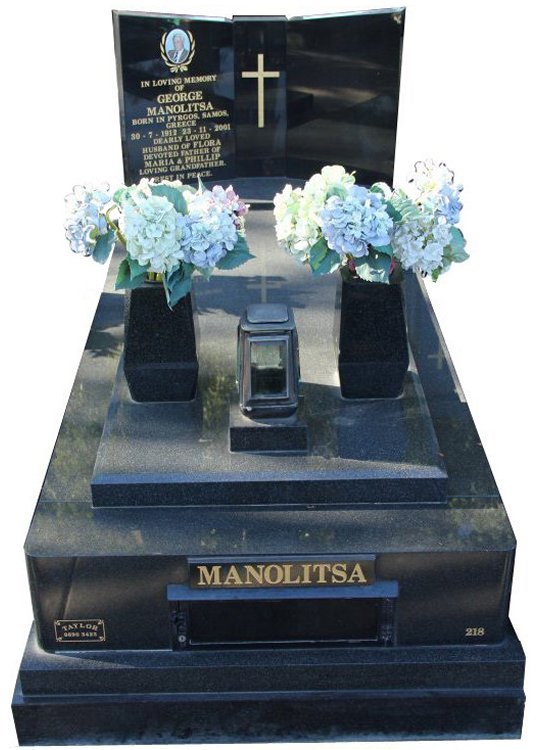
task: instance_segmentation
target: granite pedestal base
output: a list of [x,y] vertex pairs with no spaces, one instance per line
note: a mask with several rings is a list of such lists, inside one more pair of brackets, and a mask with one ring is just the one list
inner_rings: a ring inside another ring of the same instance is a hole
[[346,648],[231,650],[184,653],[166,651],[50,654],[41,650],[32,632],[24,657],[14,698],[13,708],[20,744],[164,744],[168,743],[430,739],[519,738],[525,701],[523,691],[524,651],[512,630],[503,643],[476,649],[465,647]]
[[[411,357],[403,395],[392,401],[346,401],[340,397],[335,358],[328,355],[332,334],[335,279],[311,280],[276,253],[271,210],[250,213],[248,230],[258,257],[232,278],[217,274],[211,284],[199,283],[197,295],[201,334],[199,387],[195,400],[181,404],[134,403],[122,372],[122,295],[112,292],[118,254],[113,261],[25,545],[36,629],[23,658],[13,708],[22,744],[157,743],[220,741],[470,738],[519,737],[523,711],[523,654],[508,619],[516,540],[421,280],[406,274],[403,298]],[[262,300],[295,305],[310,443],[308,456],[234,455],[228,449],[229,403],[235,387],[236,327],[240,310]],[[327,570],[329,561],[361,561],[367,579],[361,584],[349,583],[332,598],[331,587],[310,579],[301,596],[289,587],[222,589],[191,587],[197,566],[262,566],[276,574],[276,560],[289,570],[307,561]],[[253,613],[237,622],[259,622],[259,639],[230,643],[230,629],[220,614]],[[300,630],[282,643],[277,613],[298,603]],[[261,603],[272,599],[274,619],[262,647]],[[212,608],[216,629],[211,644],[199,625]],[[390,478],[409,489],[396,501]],[[349,623],[361,622],[363,630],[350,639]],[[96,477],[101,477],[101,507],[96,507]],[[364,621],[345,616],[352,608],[365,613]],[[322,607],[311,621],[306,601]],[[146,508],[158,486],[156,507]],[[235,484],[243,490],[236,498],[230,493]],[[186,624],[186,641],[180,649],[180,637]]]
[[285,419],[251,419],[243,414],[240,410],[237,400],[233,399],[230,406],[229,429],[229,444],[231,452],[277,453],[282,454],[306,454],[308,449],[308,435],[307,426],[294,415]]
[[[448,477],[419,376],[413,366],[407,374],[403,395],[399,399],[362,401],[346,401],[335,386],[302,382],[302,426],[280,435],[282,450],[277,450],[274,432],[280,429],[262,427],[257,448],[255,427],[246,441],[238,437],[235,424],[230,432],[230,390],[216,393],[215,382],[200,374],[197,398],[189,403],[136,404],[130,396],[120,363],[91,481],[93,503],[97,507],[146,506],[319,506],[383,504],[429,505],[446,503]],[[330,358],[335,372],[331,350],[327,350],[319,359]],[[207,425],[211,407],[214,419],[210,430]]]

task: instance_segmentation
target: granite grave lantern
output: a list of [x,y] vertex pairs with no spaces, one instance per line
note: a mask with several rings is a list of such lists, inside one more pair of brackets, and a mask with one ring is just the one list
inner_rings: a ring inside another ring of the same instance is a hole
[[249,452],[306,453],[308,446],[307,426],[296,417],[300,402],[299,391],[300,368],[298,338],[292,310],[284,304],[265,304],[248,305],[238,325],[237,362],[238,403],[234,397],[231,403],[229,435],[231,452]]

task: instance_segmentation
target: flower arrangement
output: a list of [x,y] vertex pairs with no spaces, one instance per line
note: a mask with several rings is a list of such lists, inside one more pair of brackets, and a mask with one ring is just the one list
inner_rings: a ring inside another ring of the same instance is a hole
[[159,274],[162,280],[168,305],[172,309],[191,289],[193,273],[197,272],[208,279],[216,268],[228,270],[238,267],[252,258],[245,237],[244,222],[249,206],[239,199],[231,186],[226,189],[218,185],[209,190],[200,183],[197,189],[184,185],[180,182],[153,182],[146,179],[131,187],[122,186],[112,194],[107,185],[74,187],[73,192],[66,197],[67,217],[65,228],[71,249],[76,253],[91,257],[99,263],[105,263],[117,239],[125,246],[126,256],[120,264],[116,281],[116,289],[134,289],[144,284],[148,273]]
[[467,260],[464,235],[457,227],[462,207],[460,196],[462,186],[454,184],[454,174],[444,165],[428,160],[416,164],[414,173],[406,189],[392,189],[384,183],[376,183],[369,188],[355,185],[354,173],[347,173],[341,165],[327,166],[308,180],[303,187],[294,189],[288,184],[274,199],[277,238],[280,244],[300,263],[309,265],[315,276],[340,270],[344,278],[355,278],[386,283],[399,276],[400,269],[418,271],[424,276],[430,275],[434,281],[455,262]]

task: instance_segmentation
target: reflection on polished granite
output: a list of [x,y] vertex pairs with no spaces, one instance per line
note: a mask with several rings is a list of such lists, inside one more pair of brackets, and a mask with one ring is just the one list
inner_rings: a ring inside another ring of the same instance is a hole
[[[28,555],[81,555],[212,554],[324,553],[339,548],[342,553],[362,551],[397,552],[401,550],[474,551],[480,544],[483,550],[509,550],[515,546],[514,537],[469,411],[420,280],[412,276],[406,279],[405,297],[409,339],[448,474],[448,504],[430,507],[328,509],[323,507],[310,510],[214,508],[92,508],[90,481],[121,350],[122,332],[122,295],[111,290],[119,258],[115,256],[76,380],[26,544]],[[259,301],[286,302],[293,299],[301,346],[316,349],[331,342],[330,320],[324,317],[324,307],[333,300],[336,278],[312,279],[308,271],[288,259],[274,241],[272,212],[263,210],[250,213],[247,229],[254,253],[258,256],[255,272],[250,262],[231,275],[219,274],[208,284],[201,280],[195,294],[200,317],[224,316],[230,320],[229,347],[225,346],[216,363],[230,371],[234,363],[235,328],[241,305]],[[335,373],[327,370],[323,359],[313,373],[313,381],[336,387]],[[233,383],[224,375],[216,378],[212,393],[218,404]],[[210,362],[215,359],[211,342],[201,339],[201,359]],[[209,404],[205,423],[210,433],[218,416]],[[310,340],[302,333],[314,317],[317,336]],[[312,302],[310,290],[315,286],[317,293]]]
[[[367,503],[374,505],[394,503],[422,504],[447,503],[447,476],[419,377],[412,357],[402,396],[394,399],[351,400],[340,397],[334,340],[336,277],[315,280],[276,245],[271,214],[259,211],[249,215],[248,238],[256,256],[235,275],[230,274],[199,285],[195,294],[200,330],[198,394],[191,403],[135,403],[130,396],[120,363],[91,485],[95,506],[163,505],[316,506]],[[229,403],[238,397],[235,381],[237,324],[244,307],[257,300],[283,303],[293,308],[298,328],[301,369],[302,421],[307,425],[309,445],[307,456],[229,452]]]

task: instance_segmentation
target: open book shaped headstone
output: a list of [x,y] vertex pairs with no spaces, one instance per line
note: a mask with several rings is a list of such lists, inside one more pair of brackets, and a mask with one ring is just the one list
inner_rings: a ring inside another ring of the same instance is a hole
[[364,184],[379,180],[392,181],[394,160],[404,19],[404,9],[309,17],[257,16],[228,19],[121,12],[113,13],[118,74],[125,183],[134,184],[144,177],[196,183],[199,177],[207,184],[234,180],[236,189],[250,199],[270,199],[287,182],[304,181],[327,164],[340,164],[357,172],[357,181]]

